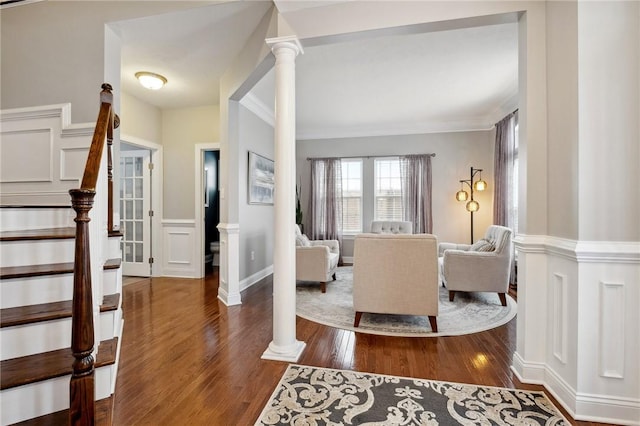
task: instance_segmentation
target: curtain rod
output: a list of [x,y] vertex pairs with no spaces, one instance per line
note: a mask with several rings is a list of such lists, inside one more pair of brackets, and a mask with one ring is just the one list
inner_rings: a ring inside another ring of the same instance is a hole
[[[352,156],[330,157],[307,157],[307,161],[315,159],[328,158],[349,159],[356,158],[360,158],[367,159],[374,158],[395,157],[399,157],[407,155],[422,155],[420,154],[392,154],[390,155],[378,155],[372,156],[368,155],[362,156]],[[423,155],[427,155],[431,157],[435,157],[437,155],[434,153],[428,153]]]

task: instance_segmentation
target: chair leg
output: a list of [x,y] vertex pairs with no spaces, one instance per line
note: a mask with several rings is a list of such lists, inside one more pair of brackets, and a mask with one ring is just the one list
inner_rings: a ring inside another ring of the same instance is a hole
[[326,282],[320,282],[321,291],[322,293],[326,293]]
[[429,316],[429,321],[433,332],[436,333],[438,332],[436,316]]
[[498,293],[498,295],[500,299],[502,306],[507,306],[506,295],[505,293]]
[[452,302],[454,301],[455,293],[457,292],[449,290],[449,301]]
[[356,312],[355,314],[354,327],[358,327],[362,316],[363,312]]
[[335,272],[332,276],[332,277],[334,281],[338,278],[336,278],[336,274]]

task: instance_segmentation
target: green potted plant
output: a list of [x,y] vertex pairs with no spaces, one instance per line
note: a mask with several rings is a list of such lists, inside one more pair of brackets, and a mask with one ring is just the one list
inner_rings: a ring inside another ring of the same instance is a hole
[[299,185],[296,185],[296,224],[298,224],[302,233],[303,231],[304,233],[302,221],[303,219],[303,213],[301,207],[301,203],[300,198],[301,190]]

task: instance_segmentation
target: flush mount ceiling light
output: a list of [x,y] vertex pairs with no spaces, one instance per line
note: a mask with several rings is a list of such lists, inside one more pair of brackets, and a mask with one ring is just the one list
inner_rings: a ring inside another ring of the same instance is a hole
[[167,83],[167,79],[163,76],[155,73],[143,71],[144,72],[138,72],[134,75],[139,81],[142,86],[148,89],[153,90],[157,90],[163,87]]

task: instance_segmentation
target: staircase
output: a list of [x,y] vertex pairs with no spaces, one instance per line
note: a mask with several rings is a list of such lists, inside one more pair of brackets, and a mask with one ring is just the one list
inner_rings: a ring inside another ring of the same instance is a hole
[[[19,205],[3,202],[0,211],[0,424],[111,424],[111,411],[116,379],[123,324],[121,301],[122,281],[120,242],[122,235],[112,229],[112,212],[108,197],[112,197],[111,164],[102,171],[92,171],[89,177],[104,178],[104,182],[85,188],[87,174],[86,169],[81,190],[72,190],[74,204],[33,205],[33,198],[25,198],[26,203]],[[77,200],[75,192],[96,193],[94,210],[91,201]],[[99,133],[97,125],[94,139],[104,145],[105,133]],[[110,103],[105,107],[104,96],[99,121],[104,110],[111,114]],[[108,164],[106,159],[94,159],[98,166]],[[93,144],[87,148],[89,160],[93,157]],[[107,120],[113,126],[113,116]],[[110,150],[110,131],[107,139]]]

